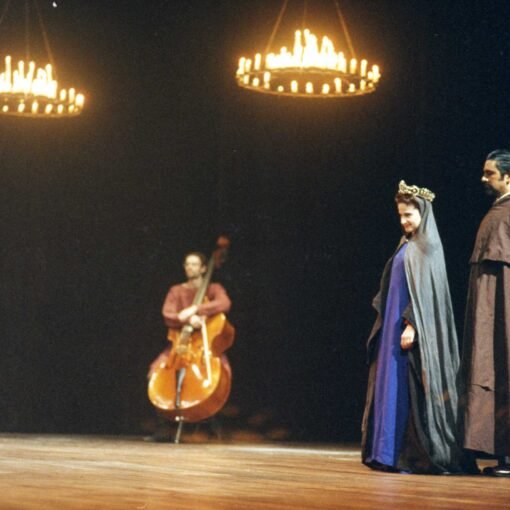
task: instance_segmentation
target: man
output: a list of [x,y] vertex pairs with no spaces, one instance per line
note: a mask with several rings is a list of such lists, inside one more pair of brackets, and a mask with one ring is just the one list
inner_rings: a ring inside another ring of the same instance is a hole
[[[175,330],[180,331],[185,325],[190,325],[195,329],[201,329],[203,318],[215,315],[219,313],[225,313],[229,311],[231,306],[231,301],[222,285],[215,283],[209,284],[206,293],[206,299],[196,306],[193,301],[198,290],[204,282],[204,275],[207,271],[206,258],[201,252],[189,252],[184,259],[184,269],[187,281],[183,283],[171,286],[166,296],[162,309],[163,320],[170,331]],[[153,373],[163,362],[167,361],[171,349],[170,345],[151,363],[148,374],[149,380]],[[162,441],[170,440],[166,425],[161,432],[157,431],[151,440]]]
[[[189,252],[184,259],[184,270],[187,278],[186,282],[172,286],[167,293],[162,309],[162,313],[165,324],[170,329],[175,329],[179,330],[187,324],[196,329],[200,329],[202,322],[201,317],[214,315],[228,312],[231,306],[231,302],[223,286],[217,283],[211,283],[206,293],[207,300],[199,305],[193,305],[193,300],[197,291],[203,283],[203,277],[207,269],[205,255],[199,252]],[[168,357],[170,346],[151,363],[148,378],[161,362]]]
[[480,225],[470,261],[471,267],[465,322],[462,367],[465,396],[464,448],[497,458],[498,465],[484,468],[485,475],[510,477],[510,172],[510,150],[495,150],[487,156],[481,180],[488,194],[495,196],[495,201]]

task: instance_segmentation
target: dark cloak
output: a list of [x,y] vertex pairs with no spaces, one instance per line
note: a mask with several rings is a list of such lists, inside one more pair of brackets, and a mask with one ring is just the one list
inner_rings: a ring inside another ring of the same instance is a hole
[[470,262],[471,266],[464,332],[462,366],[462,372],[465,390],[463,401],[465,408],[465,421],[464,444],[466,448],[499,456],[510,456],[510,254],[510,195],[495,203],[480,224]]
[[[402,317],[410,322],[416,330],[415,345],[408,351],[409,361],[409,382],[410,410],[408,423],[397,465],[398,469],[418,473],[463,472],[466,468],[463,464],[463,454],[458,441],[458,402],[457,379],[459,367],[458,344],[442,246],[436,224],[431,203],[418,197],[419,207],[422,219],[419,228],[410,239],[402,238],[399,247],[404,242],[409,242],[405,255],[405,271],[410,298],[410,302]],[[373,303],[378,315],[368,342],[368,358],[370,369],[366,404],[362,427],[362,457],[364,462],[370,453],[368,449],[370,444],[376,364],[375,349],[382,323],[394,254],[387,263],[382,276],[380,290]]]

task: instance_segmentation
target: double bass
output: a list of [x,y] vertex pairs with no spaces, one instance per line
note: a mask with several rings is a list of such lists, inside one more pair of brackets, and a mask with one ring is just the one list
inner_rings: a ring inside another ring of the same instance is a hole
[[[203,318],[201,328],[195,330],[189,323],[179,330],[169,329],[168,340],[173,343],[168,357],[157,366],[150,377],[148,385],[148,395],[151,402],[162,416],[180,424],[174,441],[178,443],[183,422],[198,422],[213,416],[223,407],[229,397],[231,386],[231,368],[224,352],[234,343],[235,331],[223,313]],[[218,239],[218,246],[209,259],[206,273],[193,301],[193,305],[199,305],[204,301],[214,269],[219,267],[225,259],[230,241],[223,236]]]

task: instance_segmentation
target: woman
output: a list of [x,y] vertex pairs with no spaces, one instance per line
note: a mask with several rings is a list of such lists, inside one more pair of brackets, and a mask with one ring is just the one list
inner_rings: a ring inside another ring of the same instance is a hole
[[476,472],[476,467],[466,463],[457,441],[457,378],[459,363],[457,339],[442,247],[432,208],[433,193],[426,189],[407,185],[401,180],[396,198],[397,208],[404,234],[394,254],[387,263],[383,272],[380,290],[373,303],[378,315],[368,342],[368,355],[370,367],[367,398],[362,427],[362,460],[368,466],[377,470],[438,474],[447,473]]

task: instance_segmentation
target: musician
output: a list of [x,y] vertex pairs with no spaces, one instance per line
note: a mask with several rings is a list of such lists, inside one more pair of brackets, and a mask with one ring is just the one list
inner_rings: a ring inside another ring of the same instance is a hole
[[[185,326],[189,324],[195,329],[201,328],[204,318],[229,311],[231,306],[231,301],[222,285],[212,282],[208,287],[204,301],[198,305],[193,304],[194,299],[197,292],[204,282],[204,276],[207,271],[207,263],[205,255],[199,252],[190,252],[184,256],[184,270],[187,278],[186,282],[171,286],[166,296],[162,309],[163,320],[169,329],[169,334],[175,330],[179,331]],[[148,441],[165,442],[175,441],[172,436],[169,422],[165,419],[159,417],[157,428],[153,435],[144,439]],[[172,345],[169,345],[151,364],[147,376],[149,380],[154,371],[163,363],[167,362],[169,357]]]
[[[190,252],[184,256],[184,270],[187,278],[186,282],[171,286],[166,296],[162,309],[162,313],[165,324],[170,329],[179,330],[188,323],[196,329],[200,328],[204,317],[207,317],[230,311],[231,301],[224,287],[218,283],[211,283],[208,288],[204,302],[198,305],[193,305],[193,300],[197,291],[203,283],[203,277],[207,269],[205,254],[198,252]],[[172,346],[168,346],[151,364],[148,375],[150,377],[155,368],[167,359]]]

